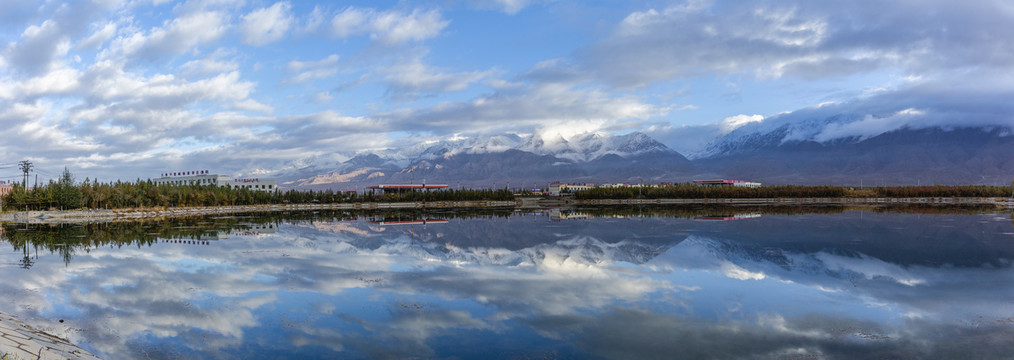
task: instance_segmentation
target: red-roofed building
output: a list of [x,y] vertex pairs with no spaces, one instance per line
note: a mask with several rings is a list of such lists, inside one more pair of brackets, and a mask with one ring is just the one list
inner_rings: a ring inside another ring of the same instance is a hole
[[383,184],[367,187],[368,189],[381,190],[386,193],[395,192],[415,191],[424,190],[445,189],[449,187],[448,185],[438,184],[439,185],[419,184]]

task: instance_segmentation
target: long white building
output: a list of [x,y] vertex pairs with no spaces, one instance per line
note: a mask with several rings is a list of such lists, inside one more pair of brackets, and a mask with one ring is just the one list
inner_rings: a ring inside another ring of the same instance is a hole
[[185,172],[184,175],[176,175],[182,173],[173,173],[163,174],[164,176],[151,180],[158,185],[211,185],[227,187],[233,189],[239,189],[244,188],[252,190],[265,191],[277,191],[278,188],[274,180],[233,178],[225,175],[212,174],[208,174],[204,172]]

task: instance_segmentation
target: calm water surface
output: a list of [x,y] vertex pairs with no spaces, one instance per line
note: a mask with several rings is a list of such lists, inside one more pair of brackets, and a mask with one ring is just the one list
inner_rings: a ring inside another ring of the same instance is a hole
[[823,209],[822,213],[768,214],[722,210],[686,211],[631,209],[620,211],[563,211],[456,213],[304,213],[218,217],[148,223],[50,227],[4,225],[0,245],[0,309],[111,359],[397,358],[622,359],[829,359],[1010,358],[1014,352],[1014,231],[1010,213],[920,214]]

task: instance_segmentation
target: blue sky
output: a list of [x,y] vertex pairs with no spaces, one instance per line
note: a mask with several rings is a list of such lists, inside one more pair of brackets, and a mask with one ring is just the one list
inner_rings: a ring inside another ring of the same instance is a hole
[[1014,20],[1014,5],[1004,1],[863,1],[841,2],[787,1],[595,1],[481,0],[318,2],[304,1],[206,0],[176,1],[152,0],[38,1],[0,0],[0,123],[7,138],[0,146],[0,180],[18,177],[17,169],[3,167],[30,158],[45,177],[68,167],[80,177],[127,180],[172,171],[205,169],[236,176],[261,174],[313,155],[398,147],[431,140],[512,133],[570,136],[591,131],[622,134],[640,130],[682,152],[698,151],[710,141],[742,125],[797,111],[810,117],[817,106],[889,120],[860,122],[821,133],[822,138],[872,134],[904,126],[1011,125],[1008,98],[1014,87],[1014,41],[1007,35]]

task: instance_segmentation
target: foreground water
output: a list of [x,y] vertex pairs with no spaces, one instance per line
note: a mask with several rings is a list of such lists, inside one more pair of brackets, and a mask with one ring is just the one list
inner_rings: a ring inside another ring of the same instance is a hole
[[1009,358],[1014,352],[1014,235],[1010,213],[887,213],[864,210],[820,209],[820,213],[762,214],[741,210],[623,210],[454,213],[303,213],[206,218],[147,223],[49,227],[4,226],[0,246],[0,310],[60,335],[105,358],[251,359],[256,358],[561,358],[698,359]]

